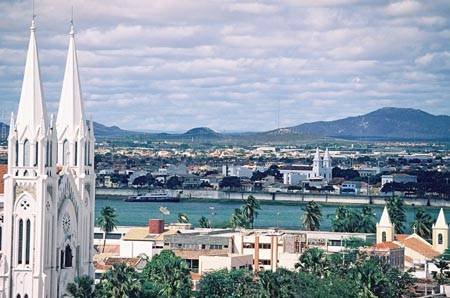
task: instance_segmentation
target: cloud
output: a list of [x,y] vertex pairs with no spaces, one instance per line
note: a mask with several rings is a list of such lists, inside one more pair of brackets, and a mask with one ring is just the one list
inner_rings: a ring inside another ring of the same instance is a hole
[[[367,112],[385,105],[420,108],[433,113],[450,114],[448,83],[450,79],[450,3],[446,1],[401,1],[391,2],[371,0],[258,1],[160,0],[151,1],[131,0],[74,0],[76,36],[83,92],[88,113],[93,113],[97,121],[130,129],[181,131],[197,126],[209,126],[216,130],[269,130],[277,126],[277,113],[280,106],[280,125],[285,126],[324,119],[329,120]],[[19,96],[29,34],[30,10],[28,1],[0,1],[0,101],[5,112],[16,110]],[[37,5],[37,35],[46,100],[50,111],[56,113],[67,51],[70,6],[66,1],[42,0]]]

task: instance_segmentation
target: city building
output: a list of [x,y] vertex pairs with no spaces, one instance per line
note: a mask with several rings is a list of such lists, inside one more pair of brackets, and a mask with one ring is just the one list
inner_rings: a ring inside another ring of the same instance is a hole
[[319,181],[321,185],[331,182],[332,178],[332,159],[327,148],[324,154],[323,160],[320,154],[319,148],[317,148],[313,158],[313,162],[312,166],[304,165],[294,165],[284,166],[280,168],[280,173],[283,174],[283,183],[289,185],[298,185],[302,182],[315,181],[315,182]]
[[48,118],[43,95],[38,53],[35,34],[36,30],[35,22],[33,18],[17,117],[12,116],[8,141],[8,164],[7,172],[4,176],[4,205],[0,211],[3,222],[1,237],[0,282],[0,297],[32,298],[51,297],[63,297],[68,283],[73,281],[76,276],[85,275],[94,276],[93,257],[94,214],[95,194],[94,153],[94,138],[92,121],[87,124],[81,92],[73,24],[70,29],[68,53],[57,118]]
[[381,180],[381,186],[383,186],[387,183],[417,183],[417,176],[405,174],[391,174],[389,175],[382,175]]

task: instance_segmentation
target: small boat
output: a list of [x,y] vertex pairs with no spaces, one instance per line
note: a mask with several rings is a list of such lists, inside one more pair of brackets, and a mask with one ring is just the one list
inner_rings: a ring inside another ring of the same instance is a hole
[[155,191],[147,193],[143,195],[130,196],[127,198],[123,200],[126,202],[178,202],[180,201],[179,197],[170,196],[168,192],[164,190],[159,190],[161,191]]

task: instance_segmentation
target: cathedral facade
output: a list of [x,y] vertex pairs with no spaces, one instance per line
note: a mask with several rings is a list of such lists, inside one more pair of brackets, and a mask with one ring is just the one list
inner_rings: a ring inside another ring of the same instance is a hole
[[17,115],[12,115],[8,140],[8,160],[7,173],[4,177],[4,186],[3,207],[0,211],[3,222],[0,235],[0,297],[28,298],[53,297],[63,297],[67,284],[73,281],[75,277],[85,275],[94,276],[93,259],[93,243],[95,188],[94,157],[94,136],[92,120],[88,123],[85,114],[80,82],[73,24],[70,29],[68,52],[62,89],[57,117],[48,117],[42,89],[38,52],[35,33],[36,28],[34,19],[30,28],[30,36],[21,93]]

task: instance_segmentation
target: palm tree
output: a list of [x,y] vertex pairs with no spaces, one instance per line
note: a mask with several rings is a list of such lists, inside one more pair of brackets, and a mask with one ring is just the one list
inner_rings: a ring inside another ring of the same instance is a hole
[[134,268],[129,266],[124,263],[114,265],[102,275],[100,282],[96,286],[96,296],[103,297],[116,297],[123,298],[134,297],[138,297],[141,289],[141,285],[138,272]]
[[372,208],[368,206],[364,206],[362,210],[362,214],[361,219],[357,228],[357,232],[366,233],[371,233],[375,232],[376,226],[376,219],[375,214]]
[[318,248],[312,248],[306,250],[299,258],[299,262],[295,264],[295,268],[303,272],[305,272],[321,277],[327,276],[330,271],[330,261],[326,253],[322,250]]
[[179,213],[178,216],[178,222],[181,223],[189,223],[189,219],[186,213]]
[[256,210],[260,210],[260,203],[256,200],[254,196],[251,195],[250,194],[244,202],[243,208],[243,212],[246,217],[248,222],[249,222],[251,228],[253,228],[255,219],[258,215],[258,211]]
[[97,220],[99,225],[101,229],[104,233],[104,240],[102,252],[103,253],[105,248],[106,242],[106,235],[116,229],[117,223],[117,217],[115,209],[109,206],[107,206],[101,209],[99,218]]
[[433,221],[431,217],[423,208],[419,208],[415,216],[415,218],[411,224],[411,228],[415,229],[416,233],[420,236],[426,239],[430,239],[431,237],[431,233],[432,229]]
[[75,277],[74,282],[67,285],[67,290],[66,288],[67,293],[66,296],[74,298],[88,298],[93,297],[93,287],[94,281],[88,276],[83,276],[79,277]]
[[239,228],[237,227],[245,228],[249,227],[249,223],[246,217],[242,208],[236,208],[230,219],[230,223],[233,228]]
[[403,233],[403,228],[404,230],[403,224],[406,220],[404,204],[403,199],[399,197],[391,197],[387,202],[387,207],[390,218],[392,222],[395,226],[395,232],[399,234]]
[[304,227],[309,230],[312,231],[318,230],[320,227],[320,222],[322,215],[320,208],[320,207],[316,202],[312,201],[309,201],[305,208],[303,216],[302,221]]
[[202,216],[199,220],[199,226],[202,228],[211,228],[211,225],[209,220],[204,216]]

